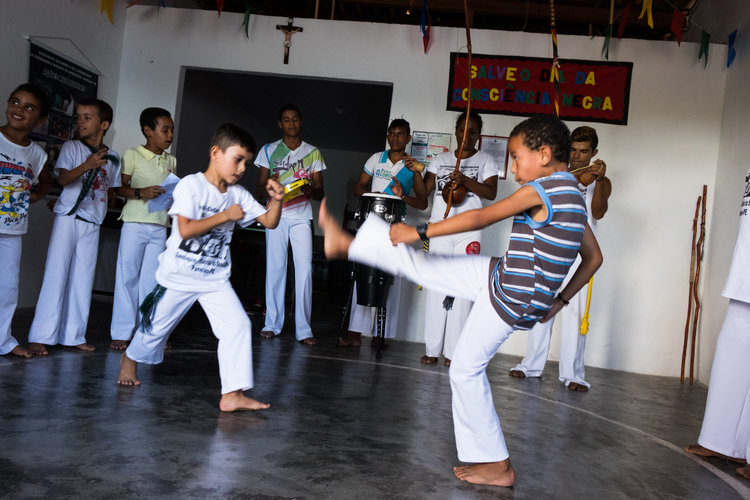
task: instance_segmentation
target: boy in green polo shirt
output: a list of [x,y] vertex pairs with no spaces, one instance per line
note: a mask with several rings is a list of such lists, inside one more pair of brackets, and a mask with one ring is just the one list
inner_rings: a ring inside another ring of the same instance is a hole
[[122,187],[117,188],[117,195],[128,199],[119,218],[123,221],[118,252],[111,332],[112,341],[110,347],[117,350],[124,350],[138,325],[138,306],[156,285],[155,273],[158,266],[158,255],[164,251],[169,220],[166,210],[149,212],[148,201],[166,192],[161,184],[171,174],[176,173],[176,158],[164,150],[169,148],[173,139],[174,123],[168,110],[151,107],[145,109],[140,116],[140,127],[146,139],[146,144],[127,150],[123,156],[122,169]]

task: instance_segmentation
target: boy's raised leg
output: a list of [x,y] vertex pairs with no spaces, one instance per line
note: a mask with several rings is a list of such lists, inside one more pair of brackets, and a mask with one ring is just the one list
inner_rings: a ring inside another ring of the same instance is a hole
[[260,402],[244,395],[241,390],[237,390],[222,395],[219,406],[221,411],[228,412],[243,410],[258,410],[270,408],[269,404]]
[[330,214],[327,208],[327,200],[324,198],[321,202],[318,219],[318,224],[324,232],[324,253],[328,259],[346,259],[349,247],[354,238],[341,227],[337,220]]
[[29,352],[34,356],[45,356],[49,354],[44,344],[33,342],[29,342]]
[[513,485],[515,480],[515,473],[508,458],[502,461],[487,463],[480,463],[467,466],[455,467],[453,469],[455,476],[461,480],[476,484],[485,484],[499,486],[509,487]]
[[136,386],[140,385],[140,381],[137,378],[137,362],[127,357],[126,353],[123,353],[120,362],[120,370],[118,374],[117,383],[121,385],[132,386]]

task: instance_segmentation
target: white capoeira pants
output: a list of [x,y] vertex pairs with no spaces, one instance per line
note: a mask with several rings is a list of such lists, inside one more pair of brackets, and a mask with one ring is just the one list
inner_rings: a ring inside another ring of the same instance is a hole
[[[349,326],[350,331],[361,333],[366,335],[377,336],[377,308],[357,304],[357,290],[355,285],[352,296],[351,311]],[[400,291],[401,281],[400,277],[394,276],[394,283],[390,286],[386,303],[386,323],[384,331],[386,338],[394,338],[396,337],[400,300]]]
[[704,417],[698,443],[708,449],[735,458],[750,459],[750,361],[750,303],[732,299],[729,303],[723,325],[718,338],[712,369]]
[[29,342],[51,345],[60,344],[67,346],[75,346],[86,342],[85,337],[90,307],[95,268],[97,260],[100,226],[77,219],[73,216],[57,215],[54,222],[47,254],[43,281],[29,335]]
[[165,250],[166,234],[166,227],[157,224],[126,222],[122,225],[118,250],[112,319],[111,324],[111,339],[116,340],[130,340],[138,325],[139,314],[138,309],[144,298],[152,291],[156,284],[155,274],[158,267],[158,256]]
[[294,297],[295,313],[295,332],[297,340],[302,340],[313,336],[310,325],[312,298],[312,232],[309,220],[281,218],[276,229],[266,229],[266,311],[264,331],[272,331],[277,335],[281,332],[284,322],[285,292],[286,286],[288,246],[291,242],[294,266],[295,293]]
[[[437,357],[443,352],[445,358],[452,359],[456,344],[472,305],[471,301],[455,296],[451,310],[446,310],[443,303],[447,295],[430,289],[426,289],[424,315],[424,328],[425,348],[426,356]],[[467,255],[467,245],[473,242],[479,243],[481,239],[480,231],[471,231],[463,233],[431,238],[429,246],[429,253],[433,255]]]
[[128,358],[139,363],[156,364],[163,362],[164,347],[171,332],[195,302],[199,302],[209,320],[213,333],[219,341],[217,351],[221,384],[221,393],[225,394],[238,390],[245,390],[253,387],[251,332],[251,323],[238,298],[228,282],[225,287],[217,291],[205,292],[184,292],[167,289],[155,307],[151,331],[145,333],[141,327],[136,331],[130,344],[126,351]]
[[17,304],[22,241],[22,235],[8,235],[0,234],[0,254],[3,260],[3,279],[0,279],[0,355],[8,354],[19,344],[11,334],[11,323]]
[[491,302],[489,290],[490,257],[476,255],[446,256],[429,255],[402,244],[392,246],[389,236],[390,225],[377,217],[369,216],[360,228],[349,249],[349,260],[380,268],[394,275],[399,275],[445,295],[464,298],[473,302],[456,347],[450,368],[450,379],[453,396],[452,404],[455,435],[459,460],[467,462],[492,462],[504,460],[509,456],[497,414],[494,407],[491,390],[486,373],[486,367],[501,345],[512,332],[512,328],[500,319]]
[[[542,375],[549,351],[553,325],[557,317],[561,323],[559,374],[559,380],[567,386],[572,382],[588,387],[591,386],[585,379],[584,355],[586,339],[586,335],[580,335],[580,329],[581,323],[585,310],[589,284],[587,284],[569,300],[569,305],[563,308],[554,319],[545,323],[538,323],[528,331],[527,352],[523,360],[512,369],[521,371],[528,377],[538,377]],[[579,256],[568,274],[568,278],[572,275],[580,262]],[[568,280],[566,279],[560,289],[564,287]]]

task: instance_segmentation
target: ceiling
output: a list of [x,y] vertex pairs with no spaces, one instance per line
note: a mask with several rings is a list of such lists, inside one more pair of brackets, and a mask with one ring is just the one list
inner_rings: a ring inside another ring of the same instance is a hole
[[[592,36],[603,35],[610,20],[610,5],[614,6],[613,15],[616,32],[626,6],[632,1],[632,5],[622,37],[652,40],[669,40],[674,38],[671,28],[672,15],[675,8],[690,16],[704,3],[712,4],[703,0],[653,0],[653,30],[647,25],[645,16],[639,20],[643,0],[554,0],[557,33],[562,34]],[[223,12],[245,12],[246,6],[250,5],[254,14],[299,18],[313,18],[368,22],[419,25],[423,0],[224,0]],[[471,28],[542,33],[550,33],[550,0],[467,0]],[[462,0],[428,0],[429,12],[432,26],[465,27],[464,7]],[[167,6],[217,10],[217,0],[167,0]],[[156,4],[154,0],[141,2],[145,4]],[[691,27],[689,22],[684,27],[685,32]],[[691,36],[684,36],[685,41],[691,40]],[[701,33],[697,30],[698,40]]]

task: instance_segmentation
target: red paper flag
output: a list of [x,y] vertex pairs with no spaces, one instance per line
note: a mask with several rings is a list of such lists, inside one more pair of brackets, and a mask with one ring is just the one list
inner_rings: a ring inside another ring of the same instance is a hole
[[622,38],[622,34],[624,30],[626,24],[629,17],[630,11],[632,4],[632,0],[626,5],[626,6],[621,15],[621,21],[618,30],[617,36],[618,40]]
[[679,46],[681,42],[683,35],[683,27],[685,15],[675,7],[673,14],[671,25],[671,29]]

